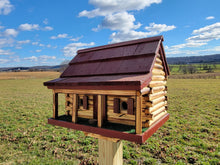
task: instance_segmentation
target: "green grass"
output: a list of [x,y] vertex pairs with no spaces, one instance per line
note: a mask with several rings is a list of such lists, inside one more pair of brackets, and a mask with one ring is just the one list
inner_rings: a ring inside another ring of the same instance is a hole
[[[49,79],[23,79],[21,80],[0,80],[0,164],[77,164],[81,163],[90,164],[97,164],[98,148],[97,139],[89,137],[85,137],[82,132],[54,126],[47,124],[47,119],[52,117],[52,92],[41,84]],[[162,127],[149,139],[142,145],[135,144],[130,142],[124,141],[123,152],[124,164],[190,164],[194,163],[199,164],[220,164],[220,150],[219,146],[220,136],[220,79],[168,79],[168,90],[170,120]],[[64,105],[64,101],[60,99],[60,104]]]
[[[170,70],[173,75],[176,75],[183,74],[183,70],[182,72],[181,67],[184,68],[182,67],[186,67],[186,68],[191,66],[195,67],[196,71],[196,73],[207,73],[208,71],[208,68],[212,69],[210,70],[209,71],[209,72],[218,73],[220,72],[220,64],[177,64],[179,65],[175,64],[170,64],[169,67]],[[187,73],[189,73],[188,71]]]

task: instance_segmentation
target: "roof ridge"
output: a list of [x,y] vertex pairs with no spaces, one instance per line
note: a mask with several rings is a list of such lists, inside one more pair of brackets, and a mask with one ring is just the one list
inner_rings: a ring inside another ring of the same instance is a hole
[[120,47],[126,45],[130,45],[142,43],[155,41],[162,40],[163,42],[163,37],[161,34],[160,36],[156,36],[147,38],[137,39],[135,40],[127,41],[116,43],[106,45],[100,46],[89,48],[78,50],[77,53],[78,54],[87,52],[99,50],[112,48],[115,47]]

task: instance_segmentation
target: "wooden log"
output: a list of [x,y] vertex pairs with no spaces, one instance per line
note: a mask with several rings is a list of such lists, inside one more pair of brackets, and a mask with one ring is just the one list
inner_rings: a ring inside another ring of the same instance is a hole
[[160,75],[164,76],[165,74],[166,73],[162,70],[158,69],[153,69],[152,71],[152,75]]
[[[108,120],[108,122],[113,123],[122,124],[131,126],[135,126],[136,124],[135,120],[125,120],[117,119],[110,117]],[[142,125],[146,123],[146,119],[145,121],[142,121]]]
[[66,102],[71,102],[72,104],[72,98],[71,97],[67,97],[65,98]]
[[77,122],[78,112],[78,95],[77,94],[73,94],[72,103],[73,101],[72,112],[72,122],[75,123]]
[[158,98],[162,96],[165,96],[167,92],[166,91],[162,91],[157,93],[146,95],[148,96],[146,96],[142,98],[146,101],[151,101]]
[[165,111],[166,111],[166,108],[164,107],[159,108],[156,112],[155,110],[154,112],[150,114],[146,114],[145,116],[142,116],[143,121],[154,120],[156,116]]
[[136,127],[135,125],[136,129],[136,134],[141,134],[142,132],[142,122],[141,118],[142,106],[142,97],[140,93],[138,91],[137,93],[137,101],[136,105],[137,103],[136,108],[136,116],[135,114],[136,118]]
[[149,83],[149,87],[153,87],[164,86],[166,85],[166,81],[152,81]]
[[99,150],[99,165],[123,165],[123,145],[122,141],[116,142],[114,142],[102,139],[100,139],[98,140]]
[[105,96],[101,95],[98,95],[98,127],[102,127],[104,119],[103,118],[103,114],[105,110],[105,102],[104,104],[105,100]]
[[135,126],[135,120],[130,121],[132,120],[125,120],[117,119],[110,117],[108,117],[108,122],[114,123],[127,125],[134,126]]
[[155,111],[156,111],[162,107],[167,105],[167,102],[165,101],[161,102],[160,102],[152,107],[148,107],[145,109],[144,110],[144,111],[146,114],[150,114]]
[[82,90],[76,89],[54,89],[55,93],[70,93],[85,94],[98,94],[96,93],[103,95],[116,95],[123,96],[121,95],[132,96],[132,95],[135,96],[136,94],[136,90],[86,90],[80,89]]
[[145,95],[149,93],[151,89],[149,87],[145,87],[141,90],[141,94],[144,95]]
[[142,104],[143,108],[152,107],[160,102],[164,101],[166,98],[167,97],[163,96],[161,97],[160,97],[151,101],[146,102]]
[[157,116],[153,119],[155,120],[150,120],[144,124],[144,127],[149,127],[157,121],[162,117],[168,113],[165,111],[161,113],[159,113],[161,114]]
[[156,58],[156,62],[157,64],[162,65],[162,62],[160,58]]
[[161,75],[152,75],[152,81],[164,81],[165,80],[165,76]]
[[155,111],[151,113],[151,114],[153,118],[153,119],[158,115],[164,111],[166,111],[166,109],[164,105],[163,107],[162,107]]
[[156,57],[160,59],[161,57],[159,53],[158,54],[157,52]]
[[162,69],[164,69],[162,65],[160,64],[155,63],[153,67],[153,68],[158,69],[164,70]]
[[112,113],[112,111],[108,111],[107,114],[108,118],[112,118],[124,120],[131,120],[135,121],[135,115],[131,115],[126,113],[121,114],[123,113]]
[[57,94],[54,90],[53,93],[53,118],[56,119],[58,118],[58,92]]
[[77,113],[78,117],[89,119],[93,119],[93,111],[88,110],[84,111],[86,110],[78,110],[78,115]]
[[152,86],[151,91],[150,93],[154,94],[155,93],[166,90],[166,87],[164,86],[155,86],[157,87],[153,87]]

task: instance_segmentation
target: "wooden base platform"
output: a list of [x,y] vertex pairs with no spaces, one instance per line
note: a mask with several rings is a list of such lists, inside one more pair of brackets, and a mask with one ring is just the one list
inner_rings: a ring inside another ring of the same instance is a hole
[[141,144],[145,142],[149,137],[153,135],[153,133],[157,131],[169,118],[169,114],[167,114],[164,116],[159,120],[158,121],[148,128],[143,128],[142,130],[142,134],[135,134],[135,127],[118,124],[110,123],[105,123],[102,128],[97,127],[96,124],[92,124],[88,121],[84,119],[80,119],[76,124],[71,121],[71,116],[66,116],[68,115],[61,116],[56,119],[50,118],[48,119],[48,123],[54,125],[69,128],[76,130],[84,131],[85,132],[99,135],[110,138],[115,138],[129,141],[134,142]]

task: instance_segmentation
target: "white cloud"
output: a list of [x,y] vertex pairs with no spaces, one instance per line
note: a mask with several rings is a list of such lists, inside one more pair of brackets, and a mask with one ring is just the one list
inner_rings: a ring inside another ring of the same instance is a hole
[[32,45],[38,45],[40,43],[38,42],[32,42]]
[[24,60],[30,61],[33,62],[41,62],[39,63],[46,62],[48,60],[53,60],[57,58],[54,56],[42,55],[38,57],[34,56],[24,58]]
[[216,19],[215,18],[214,16],[209,16],[205,18],[207,19],[206,20]]
[[215,23],[211,25],[209,25],[199,29],[193,31],[192,33],[194,36],[188,38],[187,40],[190,41],[194,41],[207,42],[215,39],[216,40],[220,39],[220,22],[216,22],[218,23]]
[[35,51],[37,52],[41,52],[43,50],[39,49],[37,50]]
[[43,23],[46,25],[49,23],[47,18],[45,19],[44,19]]
[[53,27],[49,26],[47,26],[43,28],[43,30],[48,31],[54,30],[53,29]]
[[11,60],[5,59],[0,59],[0,63],[3,64],[7,63]]
[[56,58],[57,57],[53,56],[41,55],[43,56],[39,56],[38,59],[40,61],[44,61],[56,59]]
[[11,50],[6,50],[0,49],[0,55],[11,55],[15,53],[10,51]]
[[0,29],[4,29],[5,27],[0,25]]
[[89,11],[85,10],[79,13],[80,18],[81,17],[85,16],[86,17],[91,18],[99,16],[104,16],[104,18],[101,23],[97,27],[92,29],[93,31],[97,31],[105,28],[105,29],[109,29],[113,31],[117,31],[118,32],[113,32],[110,37],[112,39],[111,43],[141,38],[159,34],[163,32],[169,31],[174,29],[177,28],[173,25],[169,26],[165,24],[158,24],[152,23],[148,26],[144,27],[146,31],[136,31],[143,25],[140,23],[134,21],[136,20],[133,14],[127,12],[131,11],[140,10],[141,10],[152,5],[153,4],[158,4],[162,2],[162,0],[129,0],[131,1],[125,0],[90,0],[89,3],[93,5],[95,9]]
[[59,34],[56,36],[52,36],[49,38],[53,39],[64,38],[68,38],[68,34],[64,33],[63,34]]
[[192,35],[194,36],[186,38],[186,43],[181,44],[177,45],[172,45],[174,46],[169,47],[169,51],[178,52],[180,48],[181,49],[192,47],[200,47],[204,45],[207,45],[208,42],[212,40],[219,40],[220,38],[220,22],[218,22],[211,25],[206,26],[199,29],[193,30]]
[[13,5],[12,6],[9,0],[0,0],[0,15],[3,15],[1,14],[5,15],[9,14],[13,9],[14,8]]
[[136,39],[147,37],[148,33],[146,32],[144,32],[132,30],[131,31],[123,32],[124,31],[119,32],[115,32],[111,34],[110,38],[112,39],[111,43],[116,43],[118,42],[131,40]]
[[18,35],[18,31],[14,29],[6,29],[3,33],[4,36],[8,37],[9,36],[16,37]]
[[140,10],[150,6],[150,5],[155,3],[158,4],[162,2],[162,0],[129,0],[131,1],[125,0],[91,0],[88,2],[96,7],[94,10],[89,11],[85,10],[79,13],[80,18],[81,17],[84,16],[90,18],[92,18],[98,16],[104,16],[115,13],[119,12],[135,10]]
[[28,31],[39,30],[40,28],[38,24],[34,24],[24,23],[26,24],[22,24],[19,26],[19,30],[26,31]]
[[121,13],[111,14],[106,16],[102,22],[98,27],[97,29],[92,29],[95,30],[95,31],[100,29],[105,28],[113,30],[128,31],[132,29],[137,29],[142,25],[139,23],[135,25],[134,23],[135,21],[135,17],[132,15],[126,12],[119,12]]
[[81,37],[71,38],[70,41],[76,41],[74,42],[81,40],[79,39],[83,38],[83,36],[79,36]]
[[150,25],[145,27],[146,30],[149,30],[147,31],[137,31],[133,30],[125,31],[121,31],[112,33],[110,37],[112,39],[111,43],[114,43],[124,41],[136,39],[142,38],[154,35],[157,35],[163,32],[169,31],[174,29],[177,28],[173,25],[169,26],[165,24],[160,24],[150,23]]
[[14,42],[14,39],[10,38],[0,38],[0,48],[8,46],[12,46]]
[[161,33],[164,32],[172,30],[176,28],[174,25],[169,26],[165,24],[156,24],[153,22],[154,23],[150,23],[150,26],[146,26],[145,29],[151,33],[151,35],[156,35]]
[[23,59],[26,60],[33,62],[36,61],[34,62],[38,61],[38,58],[35,56],[30,56],[32,57],[27,57]]
[[187,42],[187,43],[176,45],[170,47],[169,49],[179,49],[189,47],[198,47],[208,44],[203,42],[202,43],[200,42]]
[[73,43],[69,44],[63,48],[63,50],[64,56],[68,57],[72,57],[76,55],[77,51],[77,50],[85,48],[91,46],[95,45],[95,44],[94,42],[88,43],[84,43],[78,42],[80,43]]
[[31,42],[30,40],[23,40],[21,41],[17,41],[18,44],[27,44]]
[[45,46],[48,48],[50,48],[53,47],[49,44]]

